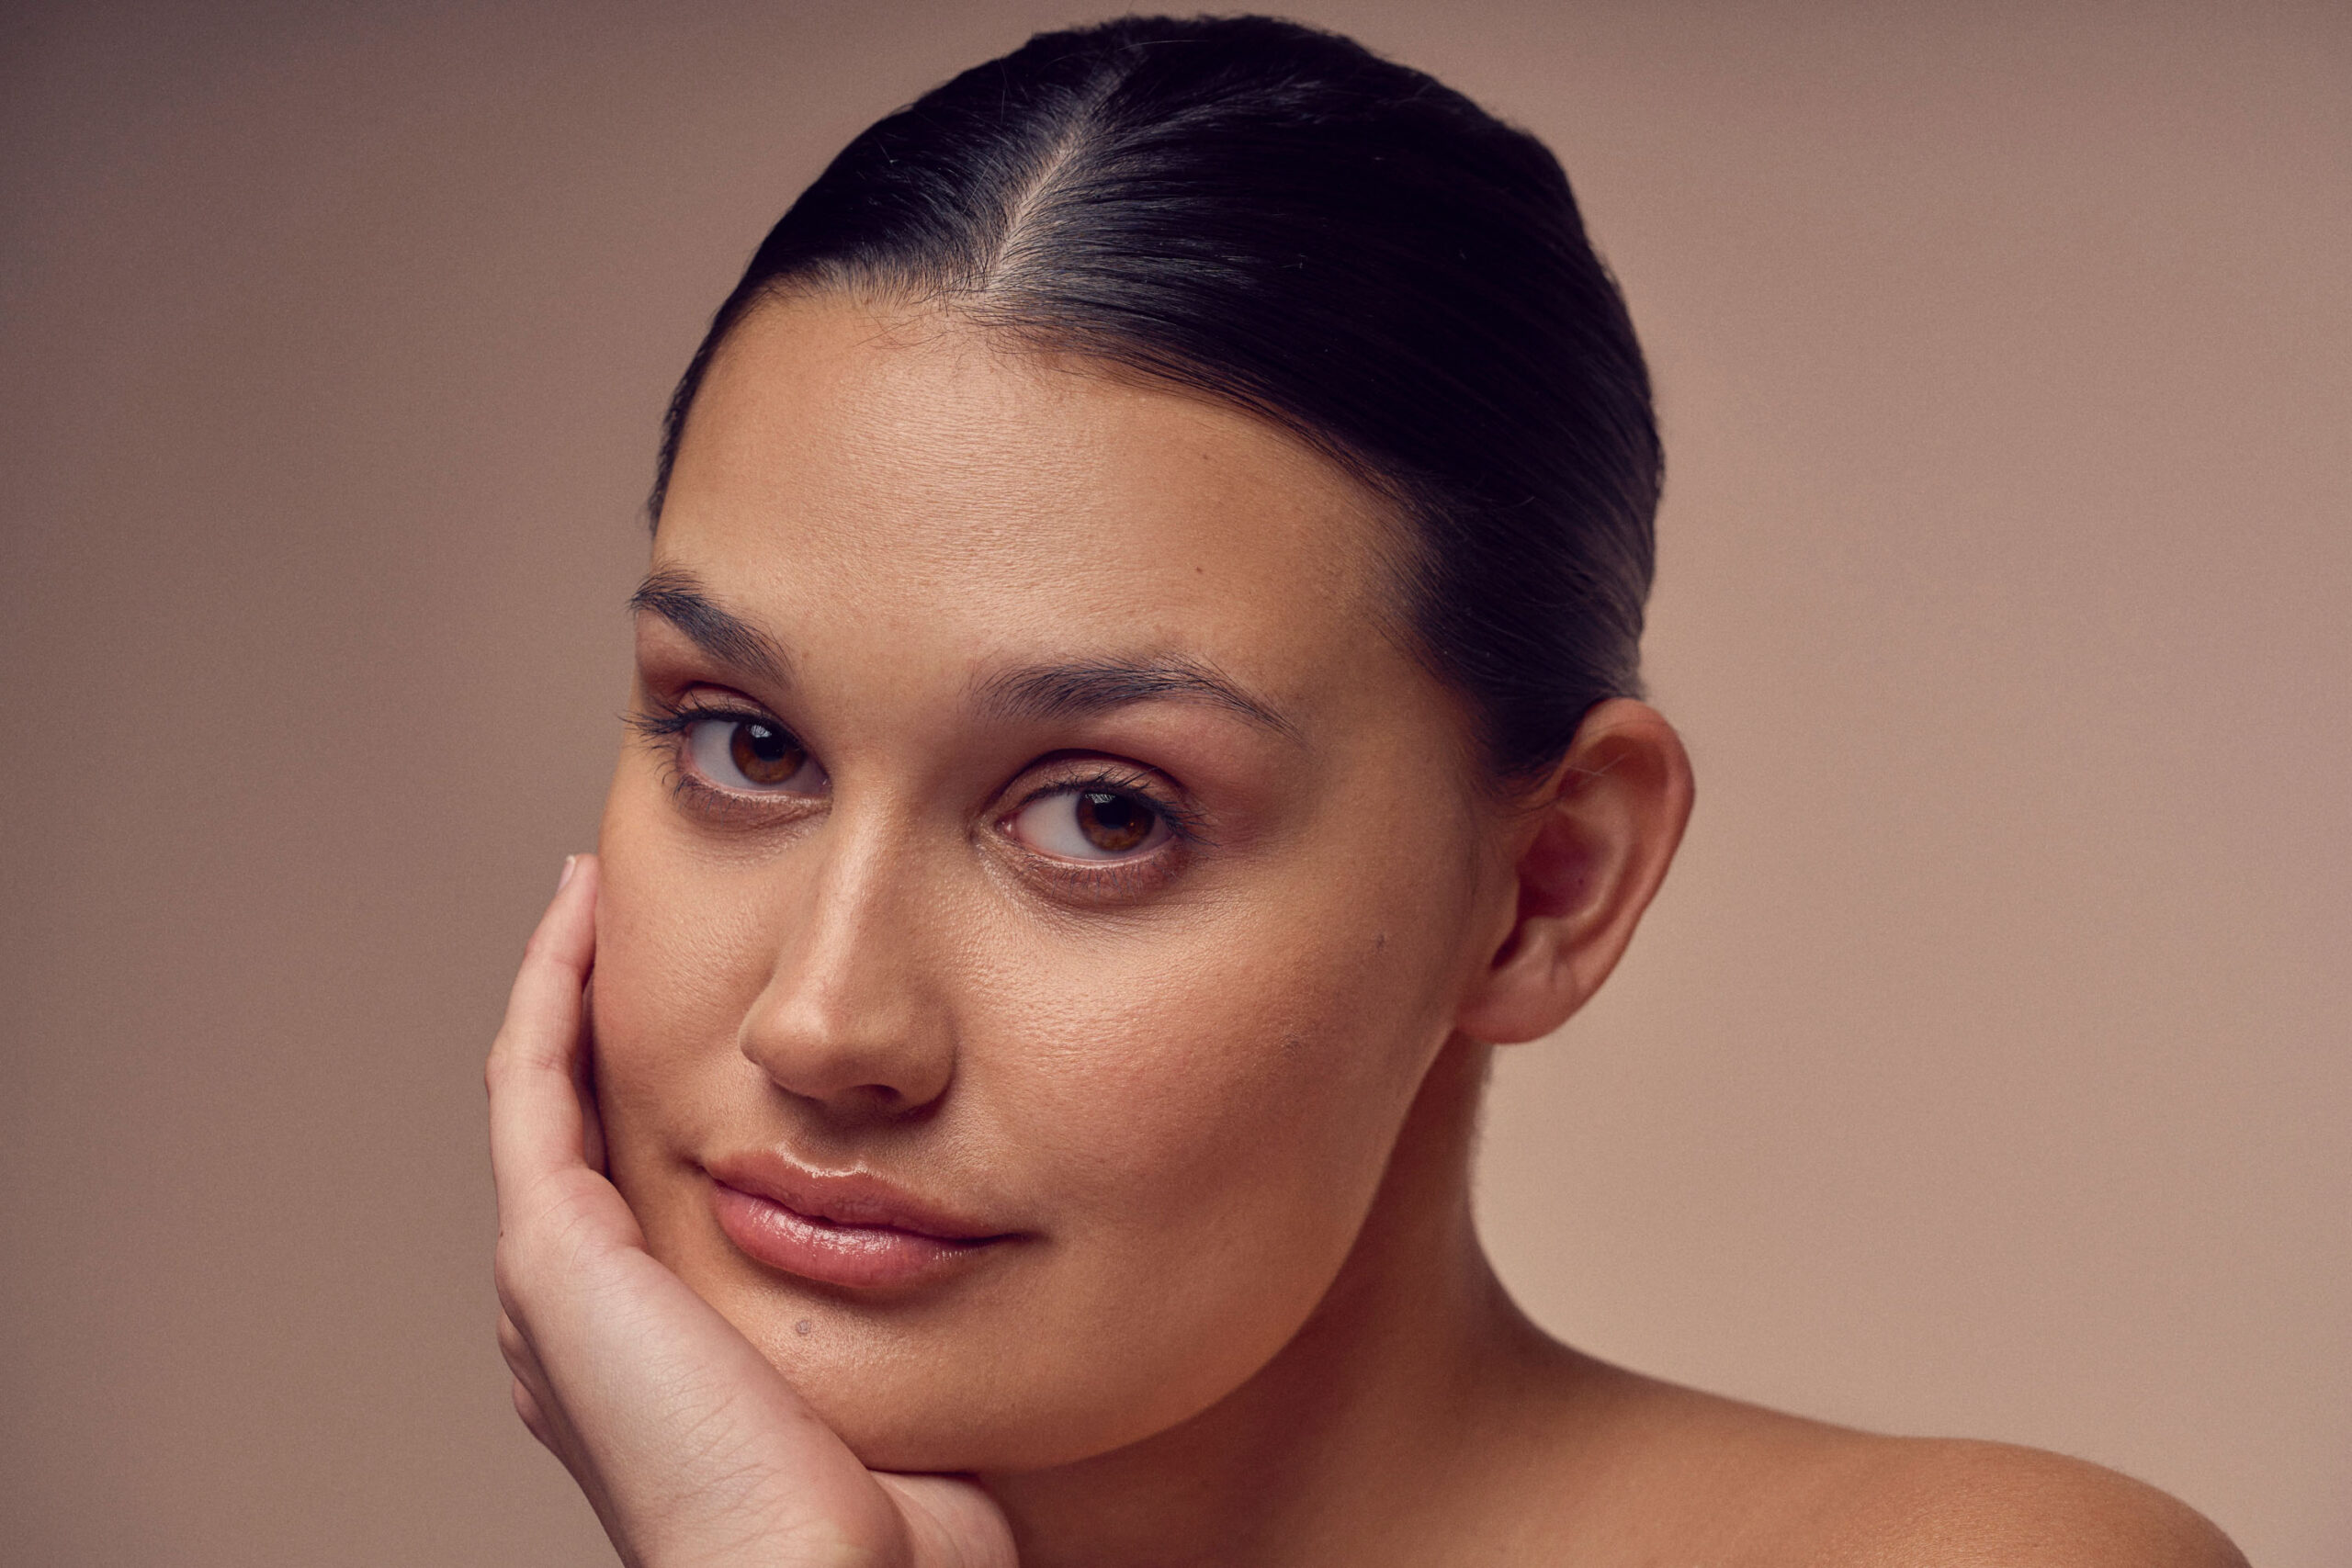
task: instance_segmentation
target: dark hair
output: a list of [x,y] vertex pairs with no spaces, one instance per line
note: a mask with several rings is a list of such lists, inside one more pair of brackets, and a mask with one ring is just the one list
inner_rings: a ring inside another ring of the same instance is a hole
[[668,411],[651,513],[656,523],[687,415],[713,354],[745,311],[775,293],[812,287],[910,295],[1051,349],[1092,356],[1254,410],[1314,444],[1397,504],[1409,525],[1396,558],[1416,653],[1470,702],[1495,773],[1522,780],[1556,763],[1593,702],[1634,692],[1662,464],[1644,363],[1621,294],[1588,243],[1567,180],[1547,148],[1437,82],[1338,36],[1268,17],[1192,18],[1136,17],[1035,37],[1012,53],[966,72],[855,137],[768,233],[687,367]]

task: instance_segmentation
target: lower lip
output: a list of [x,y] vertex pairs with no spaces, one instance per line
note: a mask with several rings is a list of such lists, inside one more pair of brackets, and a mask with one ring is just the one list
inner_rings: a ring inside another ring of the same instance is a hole
[[905,1285],[939,1277],[989,1248],[997,1238],[954,1240],[888,1227],[841,1224],[812,1218],[770,1200],[714,1181],[712,1205],[720,1229],[739,1250],[763,1265],[818,1283],[852,1288],[872,1289]]

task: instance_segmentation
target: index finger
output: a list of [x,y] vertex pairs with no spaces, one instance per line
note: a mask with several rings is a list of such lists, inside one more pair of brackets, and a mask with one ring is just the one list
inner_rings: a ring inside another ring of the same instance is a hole
[[490,1098],[492,1176],[503,1210],[541,1176],[584,1162],[586,1129],[575,1077],[583,1043],[584,988],[593,965],[594,937],[594,915],[599,869],[594,854],[574,856],[569,872],[527,943],[485,1071]]

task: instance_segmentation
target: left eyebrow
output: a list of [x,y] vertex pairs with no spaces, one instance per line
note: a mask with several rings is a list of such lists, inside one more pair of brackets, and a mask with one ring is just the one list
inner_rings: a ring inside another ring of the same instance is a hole
[[695,575],[678,567],[662,567],[648,574],[628,604],[632,613],[651,614],[666,621],[714,659],[739,671],[778,685],[789,682],[789,661],[779,646],[762,630],[715,603]]
[[1142,703],[1170,700],[1201,703],[1220,707],[1296,744],[1303,739],[1293,722],[1209,667],[1181,657],[1042,664],[999,673],[978,682],[975,693],[982,709],[999,716],[1034,719],[1061,719],[1088,716]]

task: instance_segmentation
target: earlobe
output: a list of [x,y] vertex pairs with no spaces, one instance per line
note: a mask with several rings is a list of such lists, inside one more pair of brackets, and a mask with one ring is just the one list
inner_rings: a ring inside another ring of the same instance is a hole
[[1549,1034],[1579,1009],[1611,972],[1669,866],[1693,802],[1693,782],[1687,753],[1671,726],[1650,706],[1629,699],[1611,699],[1588,712],[1566,755],[1513,825],[1511,923],[1457,1016],[1457,1029],[1470,1037],[1492,1043],[1520,1043]]

